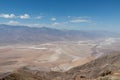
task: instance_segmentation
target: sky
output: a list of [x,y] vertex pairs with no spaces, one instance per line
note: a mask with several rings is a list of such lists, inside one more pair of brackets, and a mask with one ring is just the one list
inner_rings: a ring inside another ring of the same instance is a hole
[[21,25],[32,27],[47,27],[61,29],[80,30],[103,30],[116,31],[120,31],[120,0],[0,0],[0,24],[15,25]]

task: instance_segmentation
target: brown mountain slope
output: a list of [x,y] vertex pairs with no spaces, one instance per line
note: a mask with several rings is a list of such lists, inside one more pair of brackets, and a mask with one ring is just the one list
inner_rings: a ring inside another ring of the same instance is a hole
[[72,69],[65,73],[70,76],[70,74],[72,74],[71,77],[74,73],[75,76],[80,76],[86,78],[97,78],[101,76],[102,77],[109,75],[114,75],[116,73],[120,74],[120,53],[113,53],[115,54],[110,54],[102,57],[91,62],[79,67],[76,67]]
[[1,79],[0,80],[120,80],[120,53],[113,53],[115,54],[110,54],[102,57],[91,62],[81,66],[76,67],[68,71],[63,73],[64,72],[55,72],[51,71],[49,72],[33,71],[26,68],[21,69]]

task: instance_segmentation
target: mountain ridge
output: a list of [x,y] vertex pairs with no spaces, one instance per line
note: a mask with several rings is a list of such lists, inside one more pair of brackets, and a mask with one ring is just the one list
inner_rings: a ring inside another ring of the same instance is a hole
[[71,30],[60,30],[51,28],[43,27],[39,28],[33,27],[21,26],[17,26],[3,25],[4,24],[0,25],[0,43],[3,44],[21,44],[30,43],[28,44],[33,43],[33,44],[42,43],[48,42],[61,41],[77,41],[87,39],[95,39],[100,38],[111,37],[115,36],[113,37],[119,36],[119,34],[115,34],[111,32],[99,31],[101,32],[96,31],[98,32],[92,31],[87,31]]

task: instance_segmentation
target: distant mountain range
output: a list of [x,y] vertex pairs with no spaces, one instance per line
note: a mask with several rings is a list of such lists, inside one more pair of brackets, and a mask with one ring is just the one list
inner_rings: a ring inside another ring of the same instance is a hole
[[104,31],[87,31],[71,30],[61,30],[44,27],[40,28],[31,27],[23,26],[14,26],[1,24],[0,27],[0,44],[21,44],[34,43],[34,44],[46,42],[61,41],[75,41],[87,39],[95,39],[99,38],[112,37],[118,37],[119,35],[120,34]]

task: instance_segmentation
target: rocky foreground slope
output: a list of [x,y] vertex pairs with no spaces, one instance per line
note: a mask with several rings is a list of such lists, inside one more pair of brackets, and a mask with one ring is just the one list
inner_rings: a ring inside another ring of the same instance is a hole
[[109,54],[105,56],[102,56],[102,57],[88,63],[84,65],[76,67],[66,72],[56,72],[52,71],[48,72],[40,71],[31,70],[26,67],[23,68],[18,70],[13,73],[9,73],[5,75],[7,76],[2,77],[0,80],[120,80],[120,53],[115,53],[113,54]]

